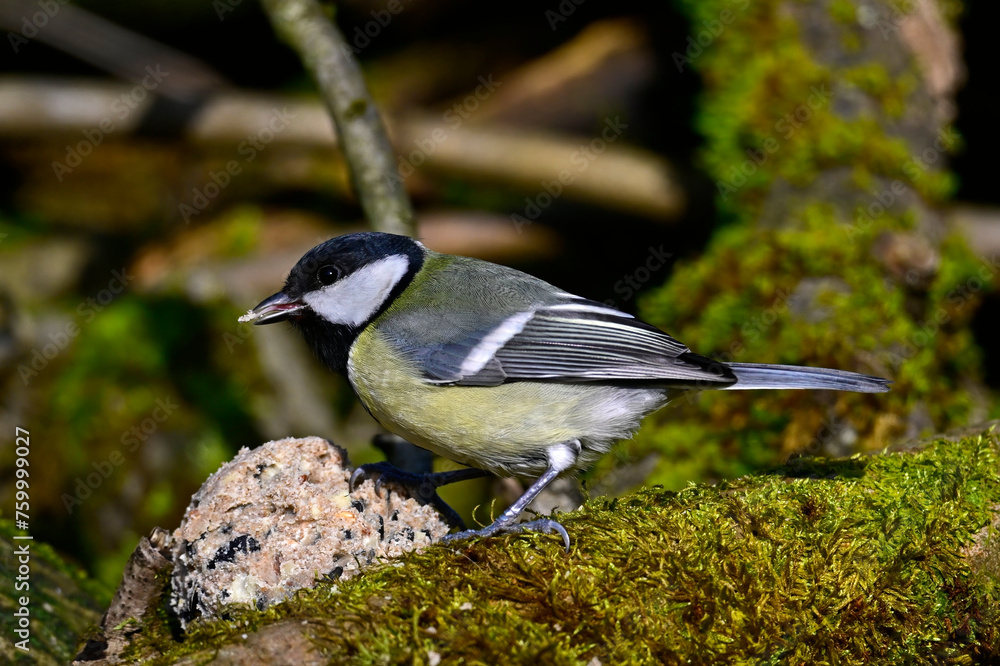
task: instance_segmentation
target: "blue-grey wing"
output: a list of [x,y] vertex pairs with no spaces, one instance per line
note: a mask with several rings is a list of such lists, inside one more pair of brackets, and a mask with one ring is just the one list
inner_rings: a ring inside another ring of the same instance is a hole
[[490,327],[464,331],[448,340],[423,349],[416,356],[428,382],[455,385],[490,386],[512,381],[547,380],[571,382],[632,381],[681,386],[700,382],[724,386],[736,381],[726,366],[690,352],[688,348],[667,334],[626,314],[591,301],[575,300],[519,312]]
[[389,310],[377,326],[386,339],[429,383],[493,387],[506,382],[527,380],[575,382],[634,381],[683,386],[699,383],[718,386],[732,385],[736,379],[727,366],[696,354],[666,333],[614,308],[570,294],[536,278],[507,267],[461,257],[450,257],[428,251],[424,279],[416,281],[408,290],[409,299]]

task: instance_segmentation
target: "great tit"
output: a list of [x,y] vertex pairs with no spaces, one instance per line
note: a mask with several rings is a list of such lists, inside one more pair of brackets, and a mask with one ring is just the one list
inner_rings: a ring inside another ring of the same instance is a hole
[[558,523],[546,519],[517,524],[520,513],[556,476],[590,466],[617,441],[631,437],[645,417],[685,391],[695,389],[821,389],[884,393],[892,382],[878,377],[832,369],[782,365],[722,362],[694,353],[665,332],[612,307],[567,292],[518,270],[476,259],[433,252],[409,237],[371,232],[339,236],[310,249],[292,269],[282,290],[267,298],[240,319],[262,325],[289,320],[328,369],[345,375],[365,408],[383,427],[415,444],[464,465],[498,475],[536,479],[520,498],[489,526],[448,537],[486,536],[529,529],[559,532],[568,545],[568,535]]

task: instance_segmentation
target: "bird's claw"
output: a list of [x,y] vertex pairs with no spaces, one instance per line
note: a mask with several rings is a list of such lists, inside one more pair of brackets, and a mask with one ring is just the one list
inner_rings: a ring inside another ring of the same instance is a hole
[[566,552],[570,551],[571,541],[567,531],[559,522],[546,518],[523,523],[507,524],[499,520],[484,528],[477,530],[464,530],[453,534],[445,535],[441,540],[445,542],[452,542],[474,537],[489,537],[504,534],[516,534],[526,532],[538,532],[558,534],[562,539]]
[[386,462],[378,462],[363,465],[354,470],[349,481],[349,490],[352,494],[366,478],[374,477],[374,493],[381,498],[381,489],[387,484],[396,484],[406,489],[410,497],[423,504],[430,504],[442,515],[446,523],[461,530],[465,530],[465,524],[457,512],[441,499],[437,492],[437,488],[448,483],[486,474],[478,470],[459,470],[452,472],[417,474],[401,470]]
[[[375,495],[381,496],[380,492],[382,484],[382,480],[383,476],[391,476],[396,475],[400,477],[406,477],[407,481],[416,476],[398,469],[385,462],[377,462],[362,465],[354,470],[349,480],[349,492],[353,493],[364,479],[373,473],[378,473],[375,482]],[[406,480],[400,484],[406,486]]]

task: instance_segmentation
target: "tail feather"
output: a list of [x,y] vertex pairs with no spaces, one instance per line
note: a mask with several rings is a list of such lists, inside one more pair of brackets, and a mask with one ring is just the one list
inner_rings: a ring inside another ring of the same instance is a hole
[[728,363],[736,376],[737,382],[724,388],[730,390],[755,389],[824,389],[872,393],[887,392],[892,381],[880,377],[833,369],[786,365],[743,363]]

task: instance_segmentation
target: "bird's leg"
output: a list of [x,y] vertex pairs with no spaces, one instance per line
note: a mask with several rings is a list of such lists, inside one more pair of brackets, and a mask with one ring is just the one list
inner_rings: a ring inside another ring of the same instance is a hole
[[581,447],[580,442],[575,440],[550,447],[548,453],[549,465],[545,472],[509,507],[491,524],[479,530],[467,530],[444,536],[442,541],[454,541],[476,536],[485,537],[506,533],[517,533],[525,531],[534,531],[554,533],[561,536],[567,552],[570,548],[570,538],[564,527],[555,520],[545,518],[523,523],[516,522],[524,510],[537,496],[545,488],[562,472],[575,466]]
[[379,462],[362,465],[353,471],[349,482],[350,493],[367,477],[375,477],[375,493],[379,496],[383,485],[396,484],[408,490],[410,496],[423,504],[430,504],[442,514],[448,524],[461,529],[465,528],[464,522],[454,509],[444,502],[437,493],[438,487],[461,481],[488,476],[488,472],[479,469],[469,468],[432,473],[416,474],[402,470],[386,462]]

